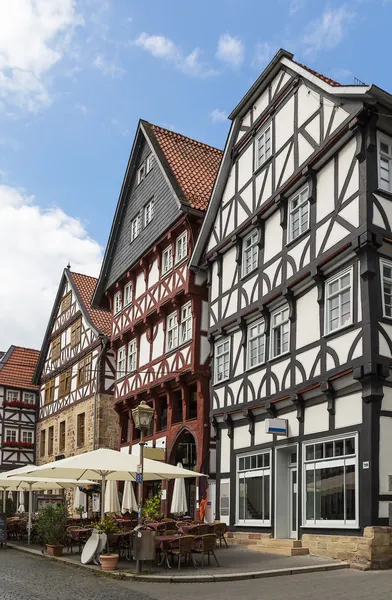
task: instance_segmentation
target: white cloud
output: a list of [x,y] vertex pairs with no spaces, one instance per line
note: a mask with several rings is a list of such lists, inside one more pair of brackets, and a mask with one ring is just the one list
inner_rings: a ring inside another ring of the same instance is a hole
[[258,68],[265,67],[271,59],[273,54],[273,50],[268,42],[264,42],[256,44],[255,49],[254,56],[252,62],[252,66]]
[[244,59],[244,46],[241,40],[237,37],[232,36],[228,33],[220,36],[218,42],[218,46],[216,54],[216,57],[220,60],[234,67],[239,67],[242,63]]
[[102,72],[103,75],[112,77],[113,78],[121,77],[125,72],[125,70],[103,56],[99,54],[96,57],[93,62],[93,66]]
[[350,24],[356,16],[356,12],[346,4],[336,8],[327,8],[319,19],[309,23],[301,39],[301,44],[306,55],[313,54],[321,50],[330,49],[334,48],[339,45],[347,33]]
[[289,4],[289,11],[290,15],[293,15],[300,11],[300,10],[304,8],[306,0],[291,0]]
[[226,111],[221,110],[217,108],[214,108],[209,114],[210,117],[213,123],[219,123],[226,122],[228,117]]
[[0,2],[0,97],[8,104],[12,104],[30,111],[35,111],[50,103],[50,95],[47,84],[47,75],[62,58],[75,26],[82,24],[82,17],[76,12],[74,0],[13,0]]
[[78,104],[75,105],[75,108],[83,114],[87,114],[88,110],[86,106],[78,103]]
[[181,49],[170,39],[162,35],[150,35],[144,32],[134,41],[135,45],[142,48],[153,56],[167,61],[173,63],[176,68],[188,75],[203,78],[214,76],[218,74],[216,70],[211,68],[201,61],[201,52],[200,48],[195,48],[192,52],[187,55],[183,53]]
[[0,330],[1,334],[0,349],[6,350],[11,343],[38,348],[40,347],[62,272],[67,263],[71,263],[72,270],[96,276],[99,271],[102,255],[102,250],[98,243],[89,237],[84,226],[79,220],[68,215],[57,206],[46,211],[39,207],[32,196],[27,195],[24,191],[5,185],[0,185],[0,237],[2,241],[0,268],[0,307]]

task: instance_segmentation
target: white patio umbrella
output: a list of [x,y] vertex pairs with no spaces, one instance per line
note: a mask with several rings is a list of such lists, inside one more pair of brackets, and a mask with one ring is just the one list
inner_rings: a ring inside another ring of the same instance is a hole
[[109,480],[107,484],[105,489],[104,506],[104,513],[120,513],[120,506],[119,499],[118,495],[117,482],[113,480]]
[[23,490],[19,490],[18,495],[18,505],[17,512],[20,513],[24,513],[25,511],[25,494]]
[[75,490],[74,502],[74,506],[73,507],[76,512],[82,505],[83,509],[84,514],[87,510],[87,498],[86,494],[81,491],[79,486]]
[[[188,510],[184,479],[176,479],[174,484],[172,500],[171,507],[171,514],[185,514]],[[184,468],[181,462],[178,462],[177,467],[180,469]]]
[[[111,480],[136,481],[139,458],[127,453],[102,448],[94,451],[88,452],[36,467],[29,466],[23,469],[24,474],[48,478],[68,478],[74,480],[85,478],[100,481],[102,486],[101,495],[101,516],[104,516],[104,500],[106,481]],[[157,480],[181,478],[193,478],[207,475],[185,469],[181,469],[172,465],[149,459],[144,459],[144,480]]]
[[138,506],[135,495],[133,487],[131,481],[125,481],[122,502],[121,511],[123,514],[127,512],[133,512],[131,511],[138,512]]
[[[3,491],[3,509],[5,513],[5,505],[6,491],[12,492],[13,491],[28,490],[29,494],[28,528],[28,543],[30,546],[30,541],[32,521],[32,491],[53,490],[58,490],[75,487],[82,485],[89,485],[94,483],[88,480],[82,481],[73,481],[69,479],[47,479],[36,476],[19,475],[12,475],[17,471],[19,474],[20,469],[17,470],[8,472],[6,478],[0,480],[0,487]],[[5,473],[1,475],[4,477]]]

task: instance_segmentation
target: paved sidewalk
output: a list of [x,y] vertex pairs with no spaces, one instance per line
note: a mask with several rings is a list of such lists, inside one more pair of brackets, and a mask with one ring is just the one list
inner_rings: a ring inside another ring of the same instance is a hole
[[[182,566],[180,570],[175,566],[171,569],[163,567],[159,567],[154,563],[144,563],[143,576],[136,576],[139,580],[178,582],[192,581],[200,583],[203,579],[207,581],[238,580],[266,576],[294,574],[319,570],[347,568],[346,564],[326,558],[310,556],[287,557],[283,556],[250,551],[246,547],[229,545],[229,548],[219,548],[215,551],[221,567],[217,567],[212,556],[210,566],[205,559],[205,567],[199,566],[197,570],[190,565]],[[65,553],[60,561],[62,562],[100,572],[100,568],[93,565],[82,566],[80,562],[80,555]],[[129,577],[133,577],[135,573],[135,561],[120,560],[118,570],[114,574],[122,573]],[[42,549],[37,546],[28,547],[24,544],[13,542],[9,545],[16,549],[35,554],[42,557]],[[196,557],[197,564],[201,562],[200,557]]]

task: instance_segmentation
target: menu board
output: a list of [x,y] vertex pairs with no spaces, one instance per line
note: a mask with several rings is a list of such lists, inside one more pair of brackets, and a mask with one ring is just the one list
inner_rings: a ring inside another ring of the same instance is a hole
[[7,540],[7,530],[6,517],[5,513],[0,513],[0,545],[6,544]]

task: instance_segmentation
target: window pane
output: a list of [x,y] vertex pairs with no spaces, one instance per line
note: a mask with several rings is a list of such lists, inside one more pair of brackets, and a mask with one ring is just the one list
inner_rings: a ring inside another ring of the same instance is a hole
[[239,519],[244,521],[245,517],[245,480],[242,478],[240,478],[239,483]]
[[257,468],[257,457],[258,456],[254,455],[252,456],[251,457],[251,468],[253,469]]
[[328,457],[333,457],[334,455],[334,449],[333,442],[326,442],[325,447],[325,456]]
[[355,505],[355,465],[346,466],[346,520],[355,520],[356,516]]
[[245,511],[246,519],[253,519],[262,520],[263,518],[262,486],[262,476],[257,476],[249,478],[245,479],[246,492],[246,496]]
[[245,462],[245,460],[242,456],[239,460],[239,470],[244,470]]
[[262,468],[263,466],[263,455],[261,454],[257,456],[257,466],[258,468]]
[[350,455],[355,454],[355,438],[350,438],[345,440],[345,455]]
[[312,445],[306,447],[306,460],[313,460],[314,458],[314,446]]
[[270,476],[268,475],[264,475],[264,484],[263,497],[264,503],[263,501],[264,511],[264,520],[269,520],[270,518],[270,509],[269,511],[270,505],[269,499],[270,497]]
[[339,440],[334,442],[334,455],[337,456],[342,456],[344,453],[344,442],[343,440]]
[[270,457],[269,453],[265,453],[267,454],[264,454],[264,467],[269,467],[270,465]]
[[314,469],[310,470],[306,470],[306,520],[314,520],[314,497],[315,493],[314,474]]
[[248,456],[249,457],[245,457],[245,469],[250,469],[250,457]]
[[324,457],[324,447],[323,443],[320,443],[315,445],[315,459],[319,459]]
[[316,520],[344,520],[344,466],[334,467],[319,469],[315,470]]

